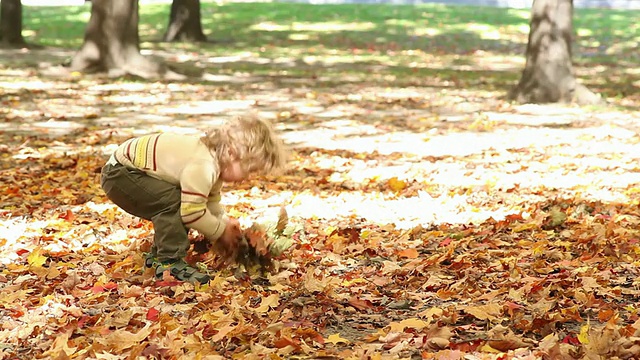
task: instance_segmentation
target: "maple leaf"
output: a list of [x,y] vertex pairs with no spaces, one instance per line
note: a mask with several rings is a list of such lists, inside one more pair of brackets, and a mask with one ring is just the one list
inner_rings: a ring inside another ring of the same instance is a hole
[[414,259],[418,257],[419,255],[418,251],[416,249],[412,248],[408,249],[404,249],[398,252],[397,255],[402,258]]
[[350,342],[348,339],[342,338],[340,334],[338,333],[330,335],[327,339],[326,337],[324,340],[325,342],[334,344],[334,345],[342,343],[343,344],[350,344]]
[[280,297],[278,294],[272,294],[267,297],[262,299],[259,307],[254,310],[259,313],[265,313],[269,311],[270,309],[275,308],[278,306]]
[[493,321],[497,319],[501,315],[502,307],[494,303],[484,305],[476,306],[468,306],[463,310],[468,313],[481,320],[486,320]]
[[153,329],[149,323],[135,333],[124,329],[119,329],[112,332],[107,335],[95,340],[97,342],[114,351],[120,352],[141,343],[144,340],[152,333]]
[[415,318],[411,318],[396,322],[391,322],[389,325],[391,332],[402,332],[408,328],[415,329],[419,331],[428,326],[429,326],[429,322]]
[[580,328],[580,331],[578,335],[577,334],[577,339],[583,344],[588,345],[590,342],[589,335],[590,327],[589,323],[587,323]]
[[69,347],[69,338],[72,332],[69,331],[62,334],[58,334],[52,344],[49,350],[45,351],[43,354],[44,357],[55,359],[70,358],[74,354],[75,354],[78,347]]
[[152,321],[157,321],[159,318],[159,314],[160,314],[158,310],[154,308],[149,308],[146,315],[146,319]]
[[42,267],[42,265],[46,262],[47,258],[46,256],[42,255],[42,248],[38,247],[31,252],[27,258],[27,260],[28,264],[35,268]]

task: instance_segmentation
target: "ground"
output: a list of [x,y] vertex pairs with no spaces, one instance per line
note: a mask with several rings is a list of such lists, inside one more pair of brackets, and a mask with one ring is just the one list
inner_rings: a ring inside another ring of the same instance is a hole
[[[527,38],[518,28],[527,17],[494,17],[470,8],[424,7],[425,13],[438,13],[452,27],[466,15],[514,22],[499,29],[509,42],[478,39],[470,23],[464,31],[439,34],[430,52],[408,49],[404,39],[396,44],[356,43],[357,38],[379,38],[375,30],[326,38],[315,30],[308,8],[250,4],[265,7],[253,28],[271,41],[266,50],[237,43],[260,41],[252,36],[195,52],[192,47],[146,42],[143,51],[195,76],[184,82],[150,81],[74,73],[61,78],[48,75],[49,66],[73,55],[73,47],[28,51],[4,51],[0,77],[3,111],[1,157],[0,288],[0,351],[6,358],[189,358],[503,359],[637,358],[638,298],[640,151],[637,60],[620,39],[611,55],[597,45],[582,52],[598,55],[577,64],[578,75],[607,100],[608,105],[588,108],[566,105],[518,105],[505,102],[506,90],[515,83],[524,62],[517,56]],[[273,121],[292,153],[287,171],[225,188],[222,201],[230,214],[246,225],[272,220],[284,205],[293,231],[294,245],[279,258],[273,273],[252,272],[248,280],[214,257],[191,256],[191,261],[201,260],[215,278],[209,285],[196,287],[169,279],[155,280],[142,268],[142,254],[152,235],[152,225],[123,213],[106,199],[99,186],[99,170],[118,143],[134,135],[158,131],[198,132],[219,121],[252,110]],[[246,4],[215,6],[216,15],[242,23]],[[315,23],[327,24],[323,11],[334,14],[334,25],[346,29],[367,24],[335,20],[335,7],[317,7]],[[288,39],[297,34],[318,42],[298,47]],[[287,8],[300,22],[292,27],[283,26]],[[382,11],[345,7],[362,18]],[[394,21],[371,18],[371,30]],[[142,8],[144,19],[164,8]],[[460,48],[446,48],[451,39],[460,39]],[[417,23],[415,31],[431,31]],[[592,27],[607,27],[595,19]],[[145,30],[157,22],[142,22]],[[292,33],[274,31],[282,26]]]

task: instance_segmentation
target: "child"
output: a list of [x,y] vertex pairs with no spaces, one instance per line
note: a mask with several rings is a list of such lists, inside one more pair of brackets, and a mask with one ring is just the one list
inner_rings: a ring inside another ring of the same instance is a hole
[[102,170],[101,185],[109,199],[125,211],[135,216],[152,221],[154,228],[154,242],[144,266],[154,268],[156,277],[161,278],[166,270],[178,280],[203,283],[208,283],[210,277],[191,266],[184,260],[190,245],[188,238],[188,228],[196,230],[205,236],[223,256],[229,258],[234,256],[241,235],[238,220],[231,218],[223,218],[223,210],[219,203],[222,182],[241,182],[253,174],[266,174],[282,168],[286,162],[282,143],[268,123],[255,117],[235,119],[217,127],[212,128],[203,136],[166,133],[147,135],[127,140],[117,148]]

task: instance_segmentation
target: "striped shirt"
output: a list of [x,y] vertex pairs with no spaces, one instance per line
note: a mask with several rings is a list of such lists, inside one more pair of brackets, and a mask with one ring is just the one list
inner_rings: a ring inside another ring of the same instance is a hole
[[180,215],[185,226],[196,230],[212,241],[218,239],[224,231],[226,223],[222,218],[223,210],[219,203],[222,181],[219,177],[220,171],[215,154],[202,143],[199,135],[190,135],[166,133],[147,135],[127,140],[117,148],[110,161],[115,160],[127,167],[141,170],[150,176],[166,181],[179,187],[181,191]]

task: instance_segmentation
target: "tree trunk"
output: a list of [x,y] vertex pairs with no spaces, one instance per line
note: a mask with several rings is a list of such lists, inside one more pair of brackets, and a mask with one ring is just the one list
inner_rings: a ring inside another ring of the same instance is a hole
[[146,78],[158,76],[164,74],[165,70],[163,66],[150,60],[140,54],[138,26],[139,17],[138,10],[138,0],[92,0],[91,15],[87,26],[83,45],[73,58],[70,66],[72,71],[91,72],[107,71],[111,76],[119,76],[130,74]]
[[164,36],[164,41],[198,41],[202,42],[207,41],[207,37],[204,35],[201,24],[200,0],[173,0],[170,14],[170,18],[167,30]]
[[579,84],[573,75],[571,47],[573,34],[573,0],[534,0],[532,7],[532,14],[526,56],[526,64],[519,83],[510,94],[511,98],[521,103],[547,103],[575,101],[582,104],[600,102],[600,97]]
[[22,47],[27,45],[22,35],[22,7],[21,0],[0,0],[0,40],[5,47]]

